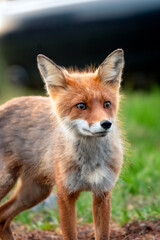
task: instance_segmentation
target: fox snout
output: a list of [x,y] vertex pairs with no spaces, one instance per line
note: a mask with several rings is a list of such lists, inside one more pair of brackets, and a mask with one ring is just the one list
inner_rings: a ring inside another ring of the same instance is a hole
[[112,126],[112,122],[108,120],[103,120],[103,121],[90,124],[86,121],[82,119],[71,120],[67,119],[66,118],[66,122],[69,127],[69,129],[73,129],[73,130],[81,135],[86,136],[93,136],[97,137],[101,136],[102,137],[106,136],[106,134],[110,131]]
[[94,123],[95,124],[89,124],[89,129],[88,129],[93,135],[94,136],[104,136],[110,131],[112,126],[112,122],[108,120],[102,120],[102,121]]

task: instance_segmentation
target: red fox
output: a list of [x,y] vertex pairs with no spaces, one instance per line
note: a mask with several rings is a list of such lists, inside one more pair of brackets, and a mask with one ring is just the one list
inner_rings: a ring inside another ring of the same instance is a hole
[[119,90],[121,82],[122,71],[124,66],[124,55],[122,49],[117,49],[108,56],[100,66],[96,70],[80,71],[67,70],[59,66],[43,55],[37,55],[38,67],[47,89],[49,97],[43,97],[37,96],[15,98],[0,107],[0,200],[12,189],[19,178],[19,183],[12,197],[0,206],[0,238],[3,240],[14,240],[10,227],[10,222],[16,215],[25,210],[34,206],[47,197],[51,192],[54,185],[57,184],[57,191],[60,220],[61,227],[64,240],[77,240],[75,203],[81,191],[91,191],[93,195],[93,218],[95,229],[95,240],[109,239],[110,231],[110,193],[118,178],[123,160],[123,151],[121,135],[118,125],[117,115],[119,102]]

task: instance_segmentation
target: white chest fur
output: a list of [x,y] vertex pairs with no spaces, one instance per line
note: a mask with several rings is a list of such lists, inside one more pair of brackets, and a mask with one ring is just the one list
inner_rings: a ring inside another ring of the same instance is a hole
[[100,167],[101,168],[97,168],[88,174],[88,176],[86,176],[86,180],[92,185],[102,184],[105,178],[106,180],[107,178],[109,185],[112,185],[114,183],[115,179],[115,175],[111,169],[109,169],[109,167],[104,168]]
[[87,142],[83,141],[83,139],[75,144],[75,154],[72,160],[77,166],[77,170],[72,171],[67,177],[65,183],[66,187],[68,188],[70,192],[75,192],[79,190],[89,190],[98,193],[108,192],[114,185],[117,179],[117,176],[110,167],[110,161],[112,161],[113,154],[113,150],[106,138],[97,139],[95,138]]

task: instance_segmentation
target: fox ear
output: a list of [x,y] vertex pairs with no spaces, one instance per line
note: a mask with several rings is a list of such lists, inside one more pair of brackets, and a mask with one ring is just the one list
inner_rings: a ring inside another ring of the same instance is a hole
[[116,83],[120,84],[121,80],[122,71],[124,66],[124,54],[122,49],[118,49],[114,51],[102,62],[98,69],[98,73],[103,84],[107,84],[108,82],[112,83]]
[[47,88],[47,90],[57,87],[65,88],[66,86],[65,76],[64,76],[62,68],[57,65],[51,60],[45,56],[41,54],[40,53],[37,57],[38,68],[40,72],[40,73],[44,80],[46,84]]

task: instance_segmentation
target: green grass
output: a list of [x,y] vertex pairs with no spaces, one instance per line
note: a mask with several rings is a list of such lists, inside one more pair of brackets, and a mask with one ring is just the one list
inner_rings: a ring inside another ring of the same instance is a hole
[[113,192],[113,205],[112,210],[114,219],[118,219],[122,223],[132,219],[144,219],[160,217],[160,211],[158,206],[160,205],[159,183],[160,169],[160,113],[159,109],[160,101],[160,91],[155,89],[149,93],[131,93],[127,95],[127,101],[124,103],[123,110],[125,118],[124,125],[127,130],[127,135],[128,139],[131,144],[130,149],[130,155],[128,160],[127,167],[125,167],[125,161],[121,177],[117,186]]
[[[113,191],[112,196],[112,221],[117,221],[121,224],[131,220],[150,219],[159,218],[160,216],[160,167],[160,89],[155,88],[150,92],[132,92],[124,93],[126,96],[121,105],[121,117],[123,120],[123,127],[125,130],[127,139],[130,144],[129,151],[129,155],[125,157],[123,168],[120,178]],[[58,210],[55,212],[49,210],[46,212],[40,212],[36,214],[28,210],[16,217],[16,220],[28,224],[30,228],[49,229],[54,229],[59,223]],[[87,192],[81,193],[81,195],[77,203],[77,207],[78,223],[88,223],[92,222],[91,203],[91,194]],[[8,99],[16,96],[33,94],[33,91],[29,91],[26,89],[20,88],[17,86],[11,86],[10,84],[3,81],[0,87],[0,102],[3,103]]]

